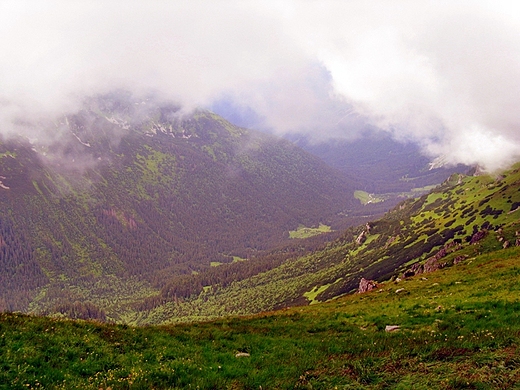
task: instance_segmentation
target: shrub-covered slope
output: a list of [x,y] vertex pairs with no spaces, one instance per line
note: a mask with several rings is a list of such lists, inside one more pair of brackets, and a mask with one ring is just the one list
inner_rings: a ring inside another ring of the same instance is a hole
[[[0,354],[1,360],[0,389],[66,389],[73,388],[96,389],[177,389],[181,388],[220,389],[292,389],[296,388],[409,389],[508,389],[520,385],[520,304],[517,296],[520,283],[520,249],[514,247],[474,257],[454,266],[425,275],[382,284],[372,292],[344,297],[329,303],[294,308],[248,318],[229,318],[213,322],[140,328],[9,314],[0,314]],[[387,326],[400,327],[395,332],[385,332]]]
[[214,265],[250,257],[289,239],[289,232],[302,226],[318,226],[320,222],[337,228],[347,221],[344,215],[354,204],[352,190],[344,178],[321,161],[284,140],[236,127],[210,112],[197,112],[192,115],[181,114],[177,107],[158,103],[153,99],[137,99],[122,92],[88,100],[80,112],[57,120],[33,124],[36,140],[4,140],[0,148],[0,309],[70,313],[76,305],[87,305],[95,313],[106,312],[110,318],[117,318],[117,311],[156,292],[174,275],[197,273]]
[[[383,218],[349,230],[341,237],[334,241],[317,246],[310,252],[284,253],[284,261],[278,264],[276,256],[272,259],[273,265],[271,269],[223,286],[218,283],[201,288],[201,292],[184,300],[173,299],[172,288],[166,288],[161,292],[162,300],[155,300],[156,304],[141,313],[137,321],[157,323],[167,321],[208,318],[230,314],[246,314],[299,304],[314,303],[327,300],[356,290],[362,277],[381,281],[396,277],[410,276],[456,263],[478,254],[516,245],[520,241],[516,232],[520,230],[520,164],[498,176],[472,176],[454,175],[430,194],[403,202]],[[220,272],[234,272],[247,264],[223,265]]]

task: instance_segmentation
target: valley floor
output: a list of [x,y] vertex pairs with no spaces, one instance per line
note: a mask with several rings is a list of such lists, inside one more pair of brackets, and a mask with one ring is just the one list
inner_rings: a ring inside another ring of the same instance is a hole
[[[0,389],[69,389],[73,388],[102,389],[168,389],[185,388],[216,389],[458,389],[508,389],[520,385],[520,248],[516,247],[469,259],[453,267],[403,280],[381,284],[374,292],[349,296],[326,303],[248,317],[226,319],[210,322],[157,327],[135,327],[10,314],[0,315]],[[399,326],[398,330],[387,332],[386,326]]]

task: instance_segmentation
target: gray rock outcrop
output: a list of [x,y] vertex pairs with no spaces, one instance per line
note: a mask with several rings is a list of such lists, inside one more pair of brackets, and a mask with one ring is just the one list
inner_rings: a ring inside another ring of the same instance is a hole
[[364,278],[361,278],[358,289],[358,293],[364,293],[372,290],[376,288],[377,286],[377,282],[372,280],[368,280]]

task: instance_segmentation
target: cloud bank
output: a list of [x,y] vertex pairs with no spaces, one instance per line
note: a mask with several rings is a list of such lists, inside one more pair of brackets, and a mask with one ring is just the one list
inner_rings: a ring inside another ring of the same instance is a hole
[[442,155],[451,163],[479,164],[490,170],[501,168],[520,158],[520,17],[515,2],[483,1],[274,1],[270,2],[224,1],[213,2],[199,1],[16,1],[3,0],[0,4],[0,130],[4,134],[21,131],[20,120],[59,114],[74,110],[84,96],[123,88],[139,93],[154,90],[186,107],[212,106],[225,99],[236,108],[254,112],[258,125],[279,133],[303,133],[315,139],[356,138],[367,124],[392,132],[394,138],[416,142],[432,157]]

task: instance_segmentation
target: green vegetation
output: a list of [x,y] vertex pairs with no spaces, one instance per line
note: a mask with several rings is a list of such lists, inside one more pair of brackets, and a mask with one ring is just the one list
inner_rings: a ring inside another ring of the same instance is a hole
[[319,302],[316,298],[319,294],[325,291],[330,285],[329,283],[328,285],[318,286],[314,287],[311,291],[304,293],[303,296],[309,300],[309,305],[315,304]]
[[[348,185],[318,161],[286,142],[235,127],[212,114],[200,111],[190,118],[175,120],[175,107],[156,108],[143,123],[131,122],[133,102],[98,101],[99,109],[72,116],[66,120],[76,136],[64,141],[71,156],[100,161],[96,168],[60,167],[42,165],[35,151],[22,141],[0,144],[0,154],[11,153],[15,158],[0,158],[4,187],[0,199],[0,311],[23,310],[46,318],[12,314],[0,314],[0,388],[257,388],[444,388],[511,388],[520,384],[519,335],[520,163],[498,176],[452,176],[429,194],[404,201],[377,221],[358,216],[359,226],[339,231],[343,216],[356,214]],[[348,295],[356,290],[362,277],[383,282],[372,293]],[[371,204],[374,196],[357,190],[357,198]],[[103,321],[111,324],[64,320],[68,317]],[[246,317],[239,317],[286,307],[290,309]],[[397,332],[384,332],[387,325],[400,326]],[[357,206],[364,214],[375,208]],[[115,131],[119,143],[111,143]]]
[[437,187],[437,185],[427,185],[422,187],[412,188],[411,191],[413,193],[423,193],[431,191]]
[[377,203],[382,202],[385,200],[384,199],[374,194],[371,194],[361,190],[358,190],[354,191],[354,197],[360,201],[363,205],[366,205],[372,203]]
[[[230,315],[247,315],[300,304],[323,302],[356,291],[361,277],[383,281],[414,272],[433,258],[439,260],[438,267],[450,266],[462,259],[517,244],[520,166],[495,177],[454,175],[431,194],[407,200],[374,222],[363,216],[381,205],[359,206],[347,184],[320,162],[284,140],[237,128],[207,112],[199,112],[193,117],[180,119],[164,106],[128,128],[120,128],[117,109],[109,120],[87,110],[68,119],[76,135],[91,146],[87,149],[72,136],[66,141],[72,155],[97,160],[96,169],[42,165],[36,152],[23,142],[0,145],[0,153],[16,151],[16,158],[0,158],[4,186],[0,203],[0,309],[78,318],[90,318],[134,325],[157,324],[215,319]],[[127,119],[135,104],[118,104]],[[347,222],[361,225],[344,230],[340,227]],[[297,226],[315,226],[322,220],[320,227],[293,229]],[[476,243],[470,243],[476,234],[483,236]],[[111,142],[113,133],[118,135],[118,143]],[[288,232],[299,239],[288,240]]]
[[318,227],[315,228],[311,227],[307,227],[300,225],[297,229],[293,231],[289,231],[289,235],[291,239],[301,239],[310,237],[324,233],[331,232],[331,227],[320,223]]
[[[339,213],[353,205],[349,183],[338,173],[316,158],[284,140],[265,134],[240,128],[207,111],[199,111],[190,116],[178,116],[178,107],[147,99],[146,109],[140,105],[144,101],[123,92],[93,98],[77,113],[58,120],[68,127],[57,139],[59,143],[41,148],[24,140],[9,140],[0,144],[0,174],[2,183],[0,207],[0,310],[67,315],[77,311],[76,302],[91,305],[91,311],[110,321],[141,323],[147,320],[149,311],[176,298],[182,303],[203,292],[203,286],[227,286],[232,279],[239,280],[251,275],[251,269],[258,273],[281,263],[254,262],[263,266],[248,267],[235,260],[257,258],[290,242],[287,232],[299,225],[314,226],[323,221],[334,227],[345,225],[350,218]],[[227,273],[229,264],[237,265],[234,273]]]
[[[183,300],[174,302],[165,297],[175,295],[168,289],[161,293],[161,302],[150,307],[141,314],[139,323],[166,323],[189,320],[212,319],[228,315],[245,315],[297,304],[322,302],[356,290],[362,277],[382,281],[401,276],[412,267],[418,267],[429,259],[438,256],[438,267],[449,266],[460,259],[498,250],[505,245],[514,246],[517,240],[516,231],[520,231],[519,215],[520,195],[517,188],[520,181],[519,167],[514,167],[497,178],[481,176],[472,177],[455,175],[429,195],[404,201],[382,219],[346,231],[334,241],[309,246],[300,253],[294,248],[283,249],[266,259],[266,266],[248,275],[244,271],[263,259],[256,258],[240,267],[240,263],[224,264],[219,267],[219,282],[201,284],[205,285],[213,284],[215,288],[203,293],[185,295]],[[482,232],[482,239],[474,243],[469,243],[477,232]],[[221,276],[230,275],[244,275],[228,280]],[[196,278],[187,283],[196,285],[200,283]],[[317,237],[297,241],[304,244]]]
[[425,185],[427,186],[413,188],[408,191],[402,192],[380,193],[379,194],[369,193],[365,191],[359,190],[354,191],[354,197],[360,201],[364,205],[379,203],[384,202],[390,200],[412,198],[425,194],[435,189],[438,185]]
[[[518,298],[520,249],[514,248],[472,258],[456,266],[420,277],[381,284],[374,292],[349,296],[326,303],[246,318],[229,318],[211,322],[159,327],[136,328],[123,325],[103,325],[98,323],[31,317],[19,314],[1,314],[0,319],[2,370],[0,374],[0,386],[8,389],[45,388],[125,389],[220,388],[262,388],[291,389],[295,388],[410,389],[498,389],[513,388],[520,383],[520,302]],[[385,332],[386,325],[399,325],[398,331]]]

